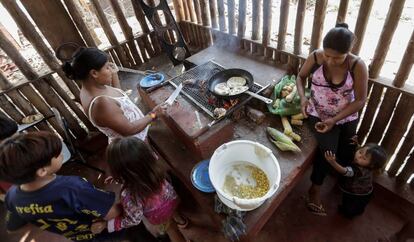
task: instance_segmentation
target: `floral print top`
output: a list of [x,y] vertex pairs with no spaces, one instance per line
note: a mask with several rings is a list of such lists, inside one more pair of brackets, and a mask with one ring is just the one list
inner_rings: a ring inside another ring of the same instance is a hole
[[[355,96],[353,86],[354,81],[350,71],[347,72],[346,77],[340,84],[336,85],[327,81],[324,74],[324,69],[322,64],[313,74],[312,76],[311,95],[309,100],[309,104],[307,108],[307,113],[313,116],[320,118],[322,121],[327,119],[332,118],[342,111],[347,105],[355,100]],[[352,121],[358,119],[358,111],[337,122],[336,124],[341,124]]]

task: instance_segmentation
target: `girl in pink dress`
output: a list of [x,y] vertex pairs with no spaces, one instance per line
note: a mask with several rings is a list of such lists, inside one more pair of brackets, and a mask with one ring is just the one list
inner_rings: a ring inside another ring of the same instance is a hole
[[[357,56],[350,52],[355,38],[354,34],[348,29],[348,25],[344,23],[339,23],[325,35],[323,42],[323,49],[317,49],[310,54],[299,72],[296,82],[298,93],[301,99],[302,112],[305,117],[309,116],[310,128],[318,142],[319,149],[316,154],[311,177],[312,185],[309,190],[309,197],[307,206],[310,211],[318,215],[326,215],[320,196],[320,188],[330,168],[323,154],[329,150],[336,154],[341,165],[346,166],[352,161],[355,150],[355,145],[350,144],[355,135],[358,121],[358,113],[363,107],[367,98],[368,71],[364,62]],[[305,96],[304,89],[305,80],[310,77],[311,94],[309,99]]]
[[107,228],[109,232],[118,231],[139,224],[142,220],[149,231],[156,236],[167,233],[171,240],[179,242],[186,240],[179,230],[177,226],[184,227],[187,222],[185,218],[177,214],[176,211],[179,199],[173,187],[167,179],[168,177],[166,170],[162,164],[156,159],[152,150],[148,147],[146,143],[137,137],[131,136],[132,137],[118,138],[114,139],[107,149],[107,158],[111,173],[114,179],[122,184],[120,199],[123,209],[123,214],[107,222]]

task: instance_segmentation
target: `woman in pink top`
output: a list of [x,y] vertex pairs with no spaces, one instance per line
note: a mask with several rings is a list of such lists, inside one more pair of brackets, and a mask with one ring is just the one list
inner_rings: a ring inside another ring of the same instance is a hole
[[[327,33],[323,40],[323,49],[319,49],[310,54],[299,72],[298,77],[296,81],[298,93],[301,98],[302,112],[305,116],[309,116],[309,123],[318,143],[319,148],[315,160],[311,177],[312,184],[309,190],[308,210],[318,215],[326,215],[320,197],[320,188],[326,175],[330,168],[323,154],[328,150],[333,151],[341,164],[345,165],[349,164],[352,160],[355,147],[352,143],[351,139],[356,135],[356,129],[358,121],[358,113],[363,107],[367,98],[368,71],[366,65],[361,59],[350,52],[355,38],[354,34],[348,29],[348,24],[341,23]],[[308,76],[310,76],[311,95],[309,99],[305,97],[304,90],[304,84]]]

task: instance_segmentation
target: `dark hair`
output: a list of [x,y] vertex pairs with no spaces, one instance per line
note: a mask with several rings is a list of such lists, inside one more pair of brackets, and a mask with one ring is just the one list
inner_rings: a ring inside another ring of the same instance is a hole
[[18,129],[18,127],[17,123],[13,120],[2,114],[0,114],[0,141],[9,137],[16,133]]
[[323,40],[323,48],[328,48],[344,54],[349,52],[353,43],[355,36],[348,28],[348,25],[345,23],[337,23],[335,27],[330,30],[329,31],[325,36]]
[[123,183],[123,189],[128,189],[135,197],[146,198],[155,193],[158,192],[167,176],[166,170],[162,167],[165,167],[155,157],[153,152],[144,141],[132,136],[128,137],[115,139],[107,148],[107,159],[113,178]]
[[369,167],[373,170],[376,170],[381,169],[384,167],[387,160],[387,156],[386,152],[382,147],[377,144],[373,143],[369,143],[363,146],[367,148],[366,153],[366,154],[370,156],[370,163]]
[[66,62],[62,65],[62,69],[65,73],[68,78],[76,80],[86,80],[91,70],[100,70],[105,64],[108,60],[108,57],[106,53],[96,48],[87,48],[83,47],[76,51],[72,58],[73,58],[71,62]]
[[0,145],[0,179],[15,184],[25,184],[34,181],[36,177],[36,171],[41,168],[50,165],[53,157],[58,157],[62,149],[62,143],[58,136],[52,133],[44,131],[39,131],[37,132],[33,132],[21,134],[7,139]]

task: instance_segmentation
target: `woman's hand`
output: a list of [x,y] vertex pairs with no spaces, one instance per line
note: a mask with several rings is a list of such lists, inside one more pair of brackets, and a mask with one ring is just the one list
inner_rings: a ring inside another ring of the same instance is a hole
[[325,155],[325,159],[330,163],[333,164],[331,163],[336,163],[336,157],[335,153],[334,153],[331,151],[326,151],[324,155]]
[[94,234],[98,234],[102,232],[107,226],[107,222],[105,221],[96,221],[98,222],[94,222],[91,226],[91,232]]
[[309,103],[308,99],[304,96],[300,98],[301,102],[301,110],[304,117],[306,118],[308,117],[307,113],[306,109],[307,111],[307,107]]
[[336,122],[332,119],[329,119],[319,122],[318,121],[315,125],[316,132],[317,131],[321,133],[325,133],[331,130],[334,126]]
[[162,103],[158,105],[153,108],[151,112],[156,114],[156,117],[158,117],[165,114],[165,113],[167,109],[168,105],[164,104],[166,103]]

